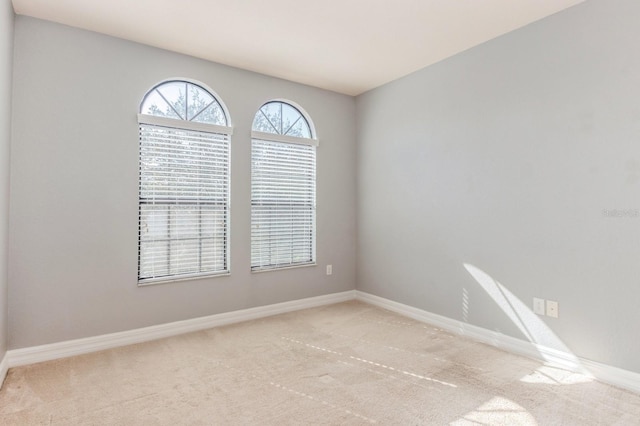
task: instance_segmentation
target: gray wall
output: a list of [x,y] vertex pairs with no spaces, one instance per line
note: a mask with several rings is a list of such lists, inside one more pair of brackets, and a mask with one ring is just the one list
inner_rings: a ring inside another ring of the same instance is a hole
[[[640,2],[633,0],[591,0],[357,97],[358,171],[358,244],[357,289],[482,327],[570,351],[588,359],[640,372],[638,328],[640,321],[640,151]],[[534,316],[530,311],[533,296],[559,301],[560,319]]]
[[8,317],[8,306],[7,302],[8,290],[8,258],[9,212],[10,149],[11,133],[11,101],[13,54],[13,39],[14,13],[10,0],[1,0],[0,11],[0,90],[1,95],[0,100],[0,361],[4,357],[7,347]]
[[14,13],[10,0],[1,0],[0,9],[0,91],[1,95],[0,100],[0,360],[4,357],[7,347],[7,325],[8,307],[7,303],[8,283],[8,253],[9,199],[11,120],[11,95],[12,81]]
[[[10,219],[9,349],[18,348],[130,329],[257,306],[355,289],[355,98],[300,85],[81,30],[20,16],[15,23],[14,99]],[[173,77],[185,77],[201,81],[215,90],[229,109],[234,127],[231,157],[231,276],[137,288],[137,163],[138,149],[137,108],[144,93],[158,81]],[[297,102],[311,115],[318,133],[317,240],[318,266],[255,274],[250,274],[250,129],[254,114],[264,101],[280,97]],[[325,264],[333,264],[333,276],[325,276]]]

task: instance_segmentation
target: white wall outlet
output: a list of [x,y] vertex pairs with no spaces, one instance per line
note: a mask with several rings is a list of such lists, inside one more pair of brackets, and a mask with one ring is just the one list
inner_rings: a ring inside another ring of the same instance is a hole
[[332,275],[332,264],[331,266],[330,264],[326,266],[326,275]]
[[559,309],[558,302],[556,301],[547,300],[546,305],[546,315],[550,317],[557,318],[558,318],[559,314]]
[[540,298],[535,298],[534,296],[533,301],[533,310],[535,314],[541,315],[545,315],[545,300]]

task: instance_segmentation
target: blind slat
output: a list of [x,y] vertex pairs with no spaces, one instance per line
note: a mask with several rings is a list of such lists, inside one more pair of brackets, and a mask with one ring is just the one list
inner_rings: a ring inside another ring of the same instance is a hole
[[257,139],[252,139],[252,182],[251,197],[252,201],[251,260],[252,270],[259,270],[293,266],[314,263],[315,256],[316,147],[312,145],[301,145]]
[[229,184],[229,135],[192,130],[178,129],[140,123],[139,247],[139,281],[156,281],[163,278],[172,279],[188,276],[229,272],[227,259]]

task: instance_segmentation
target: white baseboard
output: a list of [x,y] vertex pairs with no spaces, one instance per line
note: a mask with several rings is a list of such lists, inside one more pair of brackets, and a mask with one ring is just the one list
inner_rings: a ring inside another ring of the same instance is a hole
[[269,305],[143,328],[97,336],[26,348],[9,350],[0,362],[0,387],[9,368],[99,351],[215,327],[299,310],[342,302],[355,299],[371,304],[472,339],[517,354],[526,356],[556,366],[590,375],[603,382],[640,393],[640,374],[581,358],[568,353],[512,337],[396,302],[356,290]]
[[497,347],[506,351],[539,360],[551,365],[588,375],[600,381],[629,390],[640,393],[640,374],[575,356],[569,353],[512,337],[480,327],[452,319],[360,291],[356,291],[356,299],[366,303],[386,309],[459,335],[466,336],[474,340]]
[[9,366],[8,365],[7,355],[5,352],[5,354],[0,362],[0,387],[1,389],[7,374]]
[[355,299],[355,290],[308,298],[219,314],[126,331],[26,348],[9,350],[0,366],[4,366],[5,371],[9,368],[78,355],[134,344],[215,327],[274,315],[351,300]]

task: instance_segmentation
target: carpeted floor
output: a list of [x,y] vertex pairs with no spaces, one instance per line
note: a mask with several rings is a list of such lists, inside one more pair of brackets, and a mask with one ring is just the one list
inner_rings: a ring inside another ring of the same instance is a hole
[[277,425],[300,424],[352,425],[365,424],[402,425],[640,425],[640,396],[595,381],[447,333],[427,325],[356,301],[296,312],[82,356],[11,369],[0,395],[0,425]]

